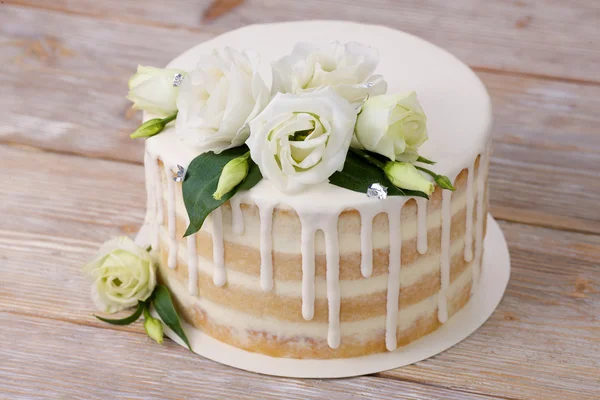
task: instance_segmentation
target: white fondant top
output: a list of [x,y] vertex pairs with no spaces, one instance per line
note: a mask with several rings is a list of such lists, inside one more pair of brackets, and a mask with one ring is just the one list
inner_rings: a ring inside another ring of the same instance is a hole
[[[195,67],[201,55],[208,54],[215,48],[232,47],[239,50],[248,49],[257,52],[261,58],[260,72],[268,86],[271,81],[270,63],[290,53],[295,44],[302,41],[343,42],[357,41],[378,49],[380,61],[375,73],[383,75],[388,84],[387,94],[415,90],[427,117],[429,139],[420,149],[419,153],[425,157],[437,161],[435,171],[453,180],[461,170],[470,166],[477,155],[485,151],[491,131],[491,102],[484,85],[470,68],[446,51],[428,42],[409,34],[382,26],[336,21],[301,21],[247,26],[224,34],[203,43],[187,51],[169,63],[169,67],[190,70]],[[327,184],[321,184],[301,193],[290,195],[283,194],[273,187],[270,182],[263,180],[247,194],[253,200],[271,200],[294,208],[319,205],[320,211],[325,212],[353,208],[365,203],[386,203],[395,199],[392,195],[382,202],[371,200],[366,195]],[[148,152],[172,166],[179,165],[187,166],[199,153],[183,146],[175,135],[174,128],[170,127],[160,134],[146,140]]]

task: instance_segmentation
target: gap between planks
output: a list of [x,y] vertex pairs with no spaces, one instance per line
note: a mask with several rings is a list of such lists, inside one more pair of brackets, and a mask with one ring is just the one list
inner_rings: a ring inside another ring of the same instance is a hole
[[481,395],[488,396],[495,399],[510,400],[520,400],[515,397],[510,397],[494,395],[475,391],[471,391],[463,389],[459,389],[454,387],[450,388],[439,384],[428,383],[417,379],[409,379],[405,377],[401,378],[396,376],[386,374],[387,371],[381,371],[383,372],[376,373],[370,376],[378,377],[386,379],[398,380],[398,381],[415,383],[442,389],[446,389],[451,390],[455,392],[462,393],[470,395]]

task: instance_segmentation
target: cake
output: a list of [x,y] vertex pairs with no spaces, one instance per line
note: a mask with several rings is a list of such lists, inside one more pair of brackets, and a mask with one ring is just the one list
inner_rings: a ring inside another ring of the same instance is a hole
[[[490,142],[491,108],[489,96],[477,76],[451,54],[417,37],[385,27],[334,21],[308,21],[248,26],[220,35],[183,53],[166,66],[178,84],[189,80],[187,91],[196,90],[194,79],[213,79],[206,76],[182,76],[196,67],[199,59],[219,48],[250,49],[261,57],[257,68],[267,88],[285,87],[286,69],[273,74],[270,64],[287,56],[296,42],[345,43],[359,42],[377,51],[379,61],[374,74],[360,88],[378,88],[388,93],[415,92],[427,118],[428,141],[414,145],[420,160],[436,160],[435,171],[445,176],[456,190],[443,190],[439,181],[428,198],[410,195],[387,195],[373,182],[374,193],[353,191],[327,181],[293,186],[269,176],[250,141],[251,159],[258,163],[264,178],[248,190],[240,190],[210,213],[197,231],[189,231],[192,224],[182,188],[189,176],[190,163],[207,149],[190,142],[182,111],[189,104],[177,97],[178,123],[162,125],[163,131],[146,139],[145,167],[148,198],[146,222],[149,229],[152,254],[158,260],[157,279],[169,289],[179,314],[188,325],[219,341],[250,352],[295,359],[328,359],[357,357],[396,350],[438,329],[466,304],[476,290],[481,270],[488,204],[487,189]],[[302,119],[315,129],[331,129],[321,120]],[[256,105],[261,102],[260,90],[253,79],[252,88]],[[294,85],[298,91],[309,90],[311,85]],[[330,73],[324,60],[316,67]],[[370,113],[366,103],[355,112]],[[153,121],[154,112],[146,112],[145,120]],[[250,121],[252,142],[257,128]],[[302,167],[294,166],[292,173],[305,172]],[[335,116],[331,126],[344,122]],[[276,158],[279,168],[287,161]],[[404,154],[409,158],[409,141]],[[354,97],[346,103],[356,106]],[[323,160],[314,164],[326,168]],[[329,136],[327,146],[335,141]]]
[[422,152],[438,162],[437,169],[454,181],[455,193],[437,188],[429,200],[401,196],[375,201],[362,194],[325,183],[300,193],[283,194],[265,179],[248,192],[240,193],[211,214],[197,234],[183,238],[188,222],[180,185],[171,178],[180,164],[185,168],[197,154],[177,141],[174,127],[146,140],[145,168],[148,193],[148,220],[152,228],[153,247],[160,256],[159,278],[170,288],[184,321],[216,339],[242,349],[278,357],[303,358],[345,358],[394,350],[436,330],[467,303],[479,276],[487,211],[487,176],[490,127],[490,100],[483,86],[471,70],[448,53],[416,37],[384,27],[335,22],[297,22],[251,26],[232,31],[196,46],[171,62],[168,67],[186,70],[193,69],[200,55],[225,46],[254,49],[267,64],[285,55],[293,43],[312,40],[349,42],[358,41],[376,48],[380,56],[378,71],[387,79],[388,91],[416,90],[428,116],[429,139]]

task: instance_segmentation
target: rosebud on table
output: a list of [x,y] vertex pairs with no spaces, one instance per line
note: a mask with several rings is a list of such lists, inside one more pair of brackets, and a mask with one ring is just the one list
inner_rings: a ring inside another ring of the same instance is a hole
[[150,297],[156,285],[156,267],[149,253],[138,246],[129,237],[118,237],[105,243],[100,249],[95,259],[84,267],[84,272],[93,283],[92,288],[92,298],[97,308],[101,311],[109,313],[114,313],[137,305],[139,301],[145,301]]
[[152,317],[149,312],[148,307],[146,307],[144,313],[144,317],[145,319],[144,324],[144,328],[148,336],[159,344],[162,344],[164,335],[163,331],[163,327],[161,321]]

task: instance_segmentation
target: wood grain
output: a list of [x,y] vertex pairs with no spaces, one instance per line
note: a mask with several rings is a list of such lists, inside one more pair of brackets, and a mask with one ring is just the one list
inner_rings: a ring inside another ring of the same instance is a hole
[[[163,65],[178,53],[212,35],[150,26],[138,26],[133,31],[128,24],[42,10],[4,6],[0,18],[0,78],[4,95],[0,97],[0,107],[7,111],[0,123],[0,142],[34,146],[47,150],[141,163],[144,142],[130,140],[127,135],[139,123],[139,115],[129,109],[129,103],[124,97],[127,79],[137,62],[154,65]],[[494,137],[496,144],[491,171],[492,213],[502,219],[522,221],[538,225],[588,232],[600,233],[600,181],[592,178],[600,162],[600,142],[597,128],[600,124],[600,86],[569,83],[523,76],[480,72],[480,76],[488,88],[493,99],[495,116]],[[93,37],[103,37],[103,46],[98,46]],[[159,47],[161,51],[153,51],[153,44]],[[148,37],[157,38],[150,43]]]
[[579,0],[566,2],[558,0],[543,1],[527,0],[504,1],[460,0],[449,2],[443,0],[411,1],[377,0],[368,1],[342,0],[323,1],[319,0],[250,0],[209,24],[202,23],[202,15],[210,3],[206,0],[195,2],[180,0],[167,2],[156,0],[128,3],[126,7],[120,0],[96,1],[92,0],[39,2],[35,0],[8,0],[9,3],[56,10],[68,13],[78,13],[104,19],[123,20],[141,24],[217,32],[221,32],[253,23],[311,19],[339,19],[386,25],[420,36],[447,49],[472,66],[559,77],[582,81],[600,82],[600,71],[596,67],[600,62],[600,46],[597,39],[597,22],[600,18],[600,5],[594,1]]
[[[397,370],[384,373],[380,377],[412,381],[472,393],[519,399],[592,399],[600,384],[600,347],[596,346],[600,329],[600,236],[552,230],[515,223],[501,223],[511,250],[513,271],[507,294],[497,311],[485,325],[462,343],[431,359]],[[0,175],[0,215],[11,215],[0,223],[0,310],[15,314],[49,318],[102,329],[94,337],[113,336],[120,352],[129,351],[131,343],[91,316],[93,310],[88,291],[89,285],[81,275],[80,269],[101,242],[114,235],[134,232],[142,220],[145,204],[142,166],[74,156],[37,152],[0,146],[0,157],[8,173]],[[161,363],[171,365],[173,359],[183,358],[189,363],[201,362],[182,350],[169,349]],[[107,360],[114,354],[104,350],[108,344],[101,343],[85,345]],[[136,325],[123,330],[141,333],[140,327]],[[69,351],[69,357],[79,357],[78,349]],[[31,335],[43,335],[34,328]],[[183,370],[193,370],[190,363]]]
[[209,7],[204,11],[203,16],[203,21],[207,22],[216,19],[229,12],[230,12],[244,2],[244,0],[213,0]]
[[136,399],[174,399],[191,398],[214,399],[287,399],[291,400],[310,399],[382,399],[386,398],[418,400],[437,398],[456,400],[468,398],[478,400],[495,399],[491,396],[472,394],[410,382],[399,381],[370,376],[342,380],[290,379],[262,376],[217,364],[194,354],[168,340],[162,345],[158,345],[142,335],[99,329],[46,319],[0,313],[0,336],[12,338],[0,342],[0,352],[3,356],[0,373],[4,378],[2,386],[3,398],[74,398],[97,399],[119,398]]
[[123,97],[127,94],[127,80],[138,64],[161,66],[189,47],[213,35],[148,27],[134,28],[124,23],[2,5],[0,16],[0,83],[2,90],[0,105],[4,111],[4,117],[0,123],[0,141],[23,144],[60,152],[85,154],[92,157],[115,158],[141,162],[144,142],[130,140],[128,136],[140,122],[141,115],[130,109],[131,103]]
[[[600,388],[600,183],[597,172],[600,161],[600,48],[597,38],[600,3],[589,0],[442,1],[346,0],[248,0],[220,15],[211,14],[211,0],[123,2],[119,0],[3,0],[0,5],[0,108],[0,305],[0,369],[2,398],[165,398],[414,399],[597,399]],[[135,234],[143,218],[146,202],[142,162],[143,142],[127,138],[141,118],[125,101],[126,81],[138,63],[161,66],[186,49],[217,34],[246,24],[312,18],[353,20],[390,26],[418,35],[445,48],[472,66],[490,91],[494,105],[494,153],[490,172],[492,212],[501,222],[512,256],[512,277],[505,297],[490,321],[463,342],[436,357],[399,369],[367,377],[339,380],[298,380],[259,376],[216,364],[193,354],[167,340],[162,347],[148,341],[140,324],[118,328],[97,321],[81,267],[91,257],[100,243],[115,235]],[[216,18],[202,21],[207,12]]]

